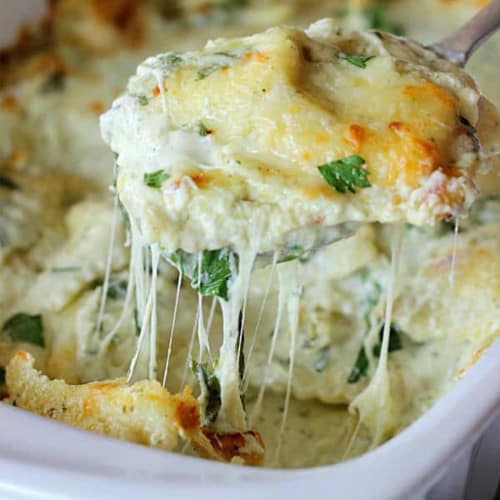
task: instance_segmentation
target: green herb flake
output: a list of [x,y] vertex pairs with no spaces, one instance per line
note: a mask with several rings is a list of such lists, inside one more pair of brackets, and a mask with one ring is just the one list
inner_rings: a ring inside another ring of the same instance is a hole
[[204,413],[203,426],[207,426],[214,423],[217,419],[218,414],[222,404],[221,395],[221,389],[219,380],[207,363],[200,363],[193,359],[191,367],[193,373],[198,379],[200,385],[201,391],[202,406],[204,407]]
[[8,333],[13,342],[24,342],[33,344],[41,347],[45,347],[45,343],[43,335],[43,327],[41,315],[31,315],[24,313],[17,313],[8,319],[3,325],[2,330]]
[[348,189],[352,193],[356,193],[356,187],[365,188],[372,187],[368,179],[369,172],[360,166],[365,165],[365,160],[359,156],[355,155],[351,155],[341,160],[333,161],[319,166],[318,169],[327,183],[341,193],[345,193]]
[[[434,229],[434,233],[438,236],[442,236],[447,235],[451,233],[453,234],[455,232],[456,222],[453,220],[441,220],[435,225]],[[458,231],[458,232],[462,232],[459,226]]]
[[141,331],[141,326],[137,307],[135,307],[134,310],[133,319],[134,317],[134,324],[137,338],[138,336],[139,338]]
[[340,52],[336,54],[338,59],[344,60],[357,67],[362,69],[366,68],[366,63],[370,60],[376,56],[370,56],[350,54],[348,53]]
[[182,250],[163,254],[167,261],[172,265],[178,269],[182,276],[191,280],[191,286],[203,296],[216,296],[228,301],[229,282],[232,276],[232,270],[237,263],[237,258],[229,248],[214,250],[204,250],[200,258],[199,254],[191,254]]
[[[395,325],[391,324],[390,326],[389,339],[388,352],[392,352],[403,349],[403,346],[401,336],[401,332]],[[376,344],[373,348],[373,355],[378,358],[380,355],[382,347],[383,337],[384,325],[382,325],[379,335],[380,342]]]
[[19,186],[13,181],[8,177],[3,174],[0,173],[0,187],[3,187],[10,190],[18,190]]
[[400,36],[404,36],[405,32],[404,28],[400,25],[389,20],[386,16],[384,2],[379,1],[374,7],[366,12],[366,16],[368,23],[368,27],[371,29],[379,30],[391,33]]
[[348,383],[351,384],[357,383],[361,378],[367,375],[369,366],[369,361],[365,351],[363,344],[360,349],[354,365],[348,378]]
[[171,253],[166,253],[165,257],[169,263],[175,267],[181,273],[182,277],[187,276],[189,279],[190,277],[188,274],[188,265],[189,261],[195,258],[190,254],[180,249],[176,251]]
[[192,284],[193,288],[197,290],[204,296],[217,296],[222,298],[227,301],[228,299],[228,285],[232,275],[232,268],[231,264],[233,259],[233,253],[228,249],[221,249],[219,250],[204,250],[201,259],[201,270],[197,270],[199,266],[197,262],[193,275]]
[[128,285],[127,280],[118,280],[110,283],[108,287],[107,293],[107,297],[114,300],[119,299],[125,297]]
[[176,66],[180,65],[183,61],[182,57],[177,54],[172,52],[172,53],[167,54],[165,57],[165,62],[170,65],[174,65]]
[[158,59],[163,69],[169,71],[177,69],[183,62],[183,58],[175,52],[168,52],[170,53],[163,54],[158,56]]
[[280,254],[278,260],[279,263],[287,262],[293,260],[297,259],[302,263],[306,263],[312,258],[316,251],[311,249],[306,249],[300,245],[292,245],[287,248],[286,252]]
[[138,101],[141,106],[145,106],[149,104],[149,100],[147,96],[143,95],[138,95],[137,97]]
[[199,122],[198,127],[198,133],[201,137],[205,137],[212,134],[212,130],[208,129],[208,128],[203,122]]
[[144,183],[149,187],[156,188],[160,188],[162,185],[170,176],[165,170],[161,169],[151,173],[144,173]]

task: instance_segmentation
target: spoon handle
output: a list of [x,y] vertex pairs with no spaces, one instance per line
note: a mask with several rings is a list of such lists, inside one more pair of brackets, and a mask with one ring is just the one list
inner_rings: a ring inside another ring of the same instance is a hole
[[462,67],[466,64],[469,58],[475,50],[479,48],[484,42],[500,28],[500,0],[492,0],[487,6],[482,9],[471,19],[460,28],[449,36],[438,42],[428,47],[441,56]]

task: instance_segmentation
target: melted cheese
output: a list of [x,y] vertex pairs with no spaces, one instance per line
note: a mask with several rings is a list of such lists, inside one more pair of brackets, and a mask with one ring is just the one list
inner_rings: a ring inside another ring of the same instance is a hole
[[403,227],[397,226],[393,228],[391,247],[391,269],[388,282],[385,303],[385,311],[381,346],[377,368],[366,389],[351,402],[350,410],[359,412],[360,422],[371,429],[373,437],[372,447],[377,445],[384,439],[384,433],[390,430],[390,425],[392,409],[392,398],[388,368],[388,353],[392,320],[393,304],[395,293],[394,289],[397,282]]
[[[181,54],[169,53],[146,59],[128,85],[128,90],[100,120],[104,139],[117,154],[121,167],[118,179],[118,195],[129,211],[139,217],[146,242],[159,242],[168,250],[198,251],[229,246],[238,249],[248,244],[247,228],[257,224],[264,229],[258,251],[276,250],[287,242],[287,235],[304,227],[329,226],[348,221],[407,221],[417,224],[432,224],[437,220],[457,214],[477,196],[472,178],[482,161],[474,139],[460,122],[460,115],[475,125],[478,121],[478,92],[468,75],[412,43],[384,34],[342,31],[327,19],[314,24],[305,32],[280,27],[248,38],[210,41],[203,51]],[[364,160],[371,188],[358,188],[356,194],[339,193],[322,178],[317,167],[358,154]],[[170,175],[158,190],[144,184],[144,175],[161,167]],[[345,60],[350,55],[369,54],[370,58],[361,69]]]

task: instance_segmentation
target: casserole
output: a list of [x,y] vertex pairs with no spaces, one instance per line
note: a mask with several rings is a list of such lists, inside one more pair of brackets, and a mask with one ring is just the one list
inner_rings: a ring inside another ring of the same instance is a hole
[[[228,472],[228,476],[225,476],[224,468],[223,470],[218,466],[214,466],[214,464],[210,464],[198,462],[193,461],[193,459],[188,459],[181,457],[174,457],[166,456],[162,457],[160,461],[164,463],[164,459],[172,459],[171,466],[168,467],[172,472],[176,470],[177,465],[183,468],[182,464],[186,464],[186,468],[190,470],[200,469],[203,468],[199,473],[203,476],[214,474],[214,477],[219,478],[223,476],[227,479],[225,480],[232,482],[235,478],[230,476],[234,474],[238,477],[244,476],[245,477],[251,477],[253,482],[255,480],[258,484],[261,480],[265,481],[269,481],[273,483],[273,485],[276,480],[276,486],[270,486],[266,483],[266,490],[270,495],[274,487],[287,487],[279,482],[284,479],[288,480],[289,473],[280,472],[256,471],[245,471],[237,470],[233,468],[229,468],[228,470],[235,471],[237,472]],[[484,412],[480,414],[479,409],[477,415],[474,416],[469,422],[469,427],[465,428],[465,433],[470,433],[474,434],[473,430],[475,426],[479,426],[481,422],[484,423],[487,419],[487,415],[493,415],[493,410],[494,405],[491,400],[478,402],[478,409],[483,405],[484,407]],[[322,469],[324,470],[319,469],[315,471],[304,471],[296,472],[294,478],[295,476],[299,477],[305,481],[302,486],[305,488],[309,489],[307,485],[311,481],[317,482],[315,480],[321,481],[322,484],[322,489],[317,492],[324,491],[323,487],[327,485],[322,481],[326,478],[323,478],[321,473],[327,469]],[[332,482],[335,482],[341,487],[347,487],[347,483],[350,482],[355,486],[356,480],[354,476],[357,476],[354,471],[351,476],[347,477],[339,476],[336,482],[334,480],[333,476],[339,471],[339,475],[343,470],[346,470],[343,465],[341,465],[330,469],[326,475],[326,476],[330,477],[330,473],[331,475]],[[435,466],[438,464],[441,465],[444,457],[443,452],[449,459],[452,455],[454,456],[453,452],[455,449],[456,441],[451,446],[449,442],[447,447],[443,442],[443,447],[436,456],[432,465]],[[390,491],[383,488],[388,488],[387,484],[380,486],[380,498],[387,498],[389,494],[389,496],[394,495],[395,497],[405,495],[405,488],[410,488],[411,480],[403,485],[403,489],[397,489]],[[391,451],[394,446],[397,448],[404,445],[405,450],[413,450],[411,446],[406,446],[409,442],[403,440],[402,442],[397,440],[401,437],[406,435],[403,432],[403,434],[384,447],[381,448],[381,450],[386,449],[388,446]],[[387,478],[381,473],[375,469],[370,469],[368,472],[368,477],[372,478],[379,475],[383,483],[387,483]],[[366,474],[367,470],[363,470],[364,466],[364,462],[363,461],[365,457],[361,459],[357,460],[344,465],[356,464],[358,468],[360,474]],[[382,465],[391,463],[389,459],[386,460],[386,458],[381,456],[376,452],[381,451],[377,450],[372,454],[368,454],[367,457],[371,457],[375,456],[379,460]],[[422,478],[422,474],[426,476],[430,471],[430,469],[424,468],[419,472],[417,471],[413,477],[412,481]],[[179,495],[182,495],[181,490],[187,495],[194,493],[188,489],[186,489],[183,485],[179,485]],[[339,490],[338,494],[341,496],[345,494],[346,495],[350,492],[347,488],[346,490]],[[438,406],[422,419],[417,425],[420,425],[428,415],[431,415],[434,410],[443,406]],[[463,382],[464,385],[461,387],[465,387],[466,382],[471,384],[469,375]],[[86,442],[94,444],[94,437],[90,436]],[[150,452],[147,450],[136,451],[138,455],[142,455],[143,453]],[[436,443],[439,441],[435,435],[428,434],[434,438],[432,442]],[[105,442],[96,438],[95,445],[99,447],[99,442],[103,443]],[[148,459],[146,455],[143,455],[147,462],[155,461],[152,458]],[[143,484],[141,484],[140,479],[137,483],[137,486],[142,485],[140,486],[144,488],[148,488]],[[16,421],[22,417],[14,413],[14,418]],[[189,479],[190,481],[194,480],[195,482],[197,476],[191,476]],[[483,359],[487,359],[491,352],[495,352],[492,348],[488,353],[488,355]],[[373,491],[378,493],[378,484],[375,484],[376,488],[373,489]],[[427,454],[424,458],[430,462],[432,461]],[[464,417],[461,422],[465,425],[467,418]],[[30,436],[30,443],[34,443],[33,437],[34,436]],[[465,394],[467,396],[475,391],[471,389],[471,391]],[[69,431],[68,429],[61,429],[62,433]],[[131,455],[136,453],[135,448],[133,452],[131,448]],[[491,384],[489,388],[494,389],[494,384]],[[77,432],[74,436],[81,436],[81,434]],[[43,422],[41,431],[46,423],[47,422]],[[255,485],[258,491],[261,486]],[[444,402],[449,400],[445,398],[440,404]],[[352,496],[356,494],[356,492],[352,490]],[[456,406],[452,410],[458,411]],[[76,447],[75,450],[71,450],[71,453],[76,452]],[[109,446],[119,445],[115,443]],[[10,412],[11,410],[7,408],[7,412]],[[401,463],[403,462],[397,461],[394,463]],[[10,470],[8,466],[5,470]],[[214,494],[218,493],[214,489]],[[26,422],[28,427],[31,425]],[[477,389],[477,386],[474,386],[474,389]],[[23,414],[23,418],[28,416],[24,415]],[[75,465],[79,462],[76,460]],[[51,475],[47,472],[48,477]],[[210,489],[206,490],[211,494],[210,493]],[[83,439],[87,440],[87,436]],[[389,447],[392,443],[393,447]],[[153,455],[157,456],[153,451]],[[369,459],[367,463],[371,463]],[[486,381],[486,375],[484,375],[485,379]],[[476,372],[472,371],[471,374]],[[432,428],[432,425],[428,426]],[[471,439],[476,437],[475,435]],[[6,443],[9,441],[6,439]],[[331,492],[331,489],[327,490]],[[296,491],[299,492],[298,488]],[[361,490],[359,493],[362,494]],[[481,364],[477,366],[482,366]],[[463,383],[461,382],[459,386]],[[450,409],[448,407],[447,411]],[[12,410],[15,412],[17,410]],[[408,432],[412,431],[410,429]],[[178,459],[180,461],[177,463]],[[25,434],[28,436],[28,433]],[[19,447],[22,449],[22,446]],[[439,459],[440,456],[441,462]],[[401,484],[398,485],[401,487]],[[19,443],[20,445],[23,443]],[[398,457],[401,459],[402,457]]]

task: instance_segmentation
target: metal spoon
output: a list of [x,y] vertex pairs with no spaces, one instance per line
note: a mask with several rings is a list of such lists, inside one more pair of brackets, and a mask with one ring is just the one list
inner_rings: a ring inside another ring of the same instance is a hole
[[463,68],[473,53],[490,37],[500,28],[500,0],[493,0],[487,6],[482,9],[471,19],[449,36],[436,43],[426,47],[445,59]]

